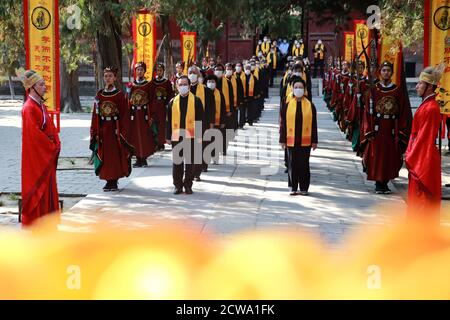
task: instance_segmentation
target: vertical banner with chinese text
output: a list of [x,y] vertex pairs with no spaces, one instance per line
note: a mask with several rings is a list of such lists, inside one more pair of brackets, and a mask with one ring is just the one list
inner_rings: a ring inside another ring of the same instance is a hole
[[354,32],[344,32],[344,59],[350,63],[352,62],[355,53],[354,46]]
[[403,71],[403,60],[402,45],[400,40],[390,38],[383,36],[379,44],[378,49],[378,64],[381,65],[384,61],[388,61],[393,64],[393,69],[392,82],[399,86],[401,85],[401,74]]
[[187,70],[190,64],[194,62],[196,59],[197,50],[196,46],[197,40],[196,32],[181,32],[180,34],[181,46],[181,58],[184,63],[184,73],[187,74]]
[[363,45],[368,48],[366,50],[368,56],[370,57],[370,47],[368,47],[368,45],[370,41],[370,36],[369,29],[367,25],[365,20],[356,20],[354,21],[355,29],[355,42],[356,56],[360,60],[365,62],[366,68],[368,63],[365,56],[362,52],[363,52]]
[[445,64],[444,72],[440,81],[440,89],[437,98],[441,107],[441,113],[446,114],[450,114],[450,86],[450,19],[449,15],[450,11],[450,0],[425,0],[424,27],[424,67],[431,66],[436,66],[442,63]]
[[132,27],[133,31],[134,48],[133,59],[134,63],[144,61],[147,66],[146,77],[150,81],[153,77],[153,70],[156,57],[156,39],[157,35],[156,30],[156,20],[155,16],[145,9],[137,12],[136,16],[133,17]]
[[43,76],[46,84],[47,91],[44,97],[46,100],[45,104],[54,121],[56,115],[56,125],[59,131],[60,125],[60,91],[59,68],[60,55],[59,40],[59,23],[58,0],[24,0],[24,23],[26,56],[26,68],[34,70]]

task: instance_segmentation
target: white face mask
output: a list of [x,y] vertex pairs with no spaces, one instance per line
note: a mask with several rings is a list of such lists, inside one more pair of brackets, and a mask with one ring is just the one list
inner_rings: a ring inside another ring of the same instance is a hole
[[246,68],[245,73],[246,75],[250,75],[251,74],[251,70],[247,69]]
[[254,71],[256,68],[257,67],[252,65],[251,67],[251,71]]
[[304,89],[302,88],[297,88],[299,89],[294,88],[293,91],[294,95],[299,98],[303,97],[304,93]]
[[236,72],[239,73],[242,71],[242,67],[238,66],[236,66]]
[[296,44],[296,47],[299,48],[300,46],[300,44]]
[[214,72],[215,76],[219,78],[221,78],[223,75],[223,71],[218,70]]
[[264,42],[267,42],[269,40],[266,38],[264,38]]
[[197,74],[189,74],[189,76],[188,76],[190,81],[192,82],[190,83],[197,83],[198,79],[198,78]]
[[178,90],[180,94],[184,96],[185,95],[189,92],[189,86],[185,85],[180,85],[179,87],[178,85]]
[[226,76],[228,77],[232,76],[233,72],[233,70],[226,70]]
[[258,44],[262,44],[262,41],[260,40],[259,39]]
[[296,76],[300,77],[301,75],[301,73],[299,72],[295,72],[294,71],[293,76]]
[[207,83],[207,87],[212,90],[214,90],[216,87],[216,83],[213,81],[208,81]]

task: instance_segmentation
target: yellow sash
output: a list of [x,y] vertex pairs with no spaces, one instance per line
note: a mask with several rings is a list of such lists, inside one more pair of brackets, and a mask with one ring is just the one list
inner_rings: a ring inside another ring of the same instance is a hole
[[196,94],[195,94],[199,99],[200,97],[201,103],[202,101],[203,110],[205,110],[205,88],[203,84],[198,83],[197,86]]
[[259,68],[255,68],[254,73],[253,75],[257,78],[256,79],[260,80],[259,79]]
[[229,87],[228,82],[226,77],[223,77],[222,80],[222,92],[224,96],[226,107],[226,112],[229,113],[230,111],[230,106],[229,91]]
[[289,103],[294,97],[294,95],[295,94],[291,93],[287,95],[286,98],[286,104],[290,104]]
[[[311,146],[312,122],[312,107],[310,101],[306,97],[302,97],[301,101],[302,113],[302,125],[301,146]],[[295,125],[297,106],[297,99],[294,98],[289,101],[286,112],[287,140],[287,147],[294,147],[295,143]]]
[[217,89],[214,90],[215,104],[215,124],[216,126],[220,125],[221,107],[221,100],[220,91]]
[[263,42],[261,46],[262,47],[262,51],[265,55],[266,54],[270,51],[270,44],[267,42]]
[[272,58],[271,58],[273,55],[273,69],[276,69],[277,63],[277,55],[275,51],[273,54],[271,52],[268,56],[268,63],[270,64],[272,62]]
[[253,97],[254,95],[254,90],[255,82],[254,78],[255,79],[253,75],[250,75],[250,79],[249,86],[248,95],[249,97]]
[[[245,98],[247,96],[246,91],[246,80],[245,73],[243,72],[241,72],[240,77],[241,82],[243,86],[243,92]],[[237,79],[238,76],[237,73],[235,73]]]
[[286,72],[283,78],[283,86],[287,85],[286,84],[286,80],[289,75],[289,74],[290,73]]
[[315,52],[314,57],[316,58],[323,59],[324,49],[324,45],[322,44],[318,45],[317,43],[315,47]]
[[[193,93],[189,93],[188,98],[188,104],[186,117],[185,122],[186,138],[193,138],[195,134],[195,97]],[[180,125],[181,118],[180,105],[180,95],[178,95],[173,99],[172,110],[172,134],[171,141],[179,141]]]
[[233,77],[233,75],[230,79],[231,81],[233,92],[234,106],[237,107],[237,98],[238,100],[237,93],[237,84],[236,77]]

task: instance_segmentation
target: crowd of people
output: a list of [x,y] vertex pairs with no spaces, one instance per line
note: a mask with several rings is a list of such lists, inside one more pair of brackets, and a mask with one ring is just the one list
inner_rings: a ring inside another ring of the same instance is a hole
[[[172,175],[175,194],[193,194],[193,181],[199,181],[211,163],[217,164],[221,155],[226,156],[229,141],[233,140],[237,130],[244,130],[260,120],[269,91],[278,70],[284,70],[280,85],[279,141],[285,152],[285,163],[291,195],[308,195],[310,180],[309,154],[318,147],[317,111],[312,101],[311,80],[311,68],[301,40],[294,42],[292,47],[284,40],[270,43],[267,37],[258,44],[254,56],[246,60],[223,64],[220,57],[208,58],[188,66],[181,62],[177,63],[174,78],[167,79],[164,65],[160,63],[149,73],[153,79],[146,79],[147,67],[143,61],[134,65],[134,81],[127,84],[125,92],[116,86],[117,67],[106,67],[103,71],[104,86],[95,96],[90,133],[90,147],[95,171],[101,180],[105,180],[104,192],[117,191],[119,179],[130,175],[132,168],[148,167],[148,158],[155,153],[165,151],[165,143],[172,146]],[[423,205],[439,205],[441,196],[440,159],[435,140],[441,119],[435,92],[442,72],[434,68],[426,68],[421,74],[416,89],[423,101],[413,120],[411,108],[405,86],[392,83],[393,65],[385,60],[377,70],[369,69],[363,61],[341,61],[330,59],[323,79],[324,99],[340,130],[345,133],[357,155],[361,157],[367,179],[375,182],[375,193],[390,194],[389,181],[398,177],[404,161],[409,172],[409,201],[419,207]],[[56,180],[56,166],[61,146],[57,131],[44,105],[46,89],[44,79],[32,69],[20,75],[28,96],[23,108],[23,154],[22,169],[23,225],[30,225],[42,215],[59,210]],[[324,47],[320,40],[313,50],[316,55],[314,74],[324,58]],[[284,68],[279,66],[285,58]]]

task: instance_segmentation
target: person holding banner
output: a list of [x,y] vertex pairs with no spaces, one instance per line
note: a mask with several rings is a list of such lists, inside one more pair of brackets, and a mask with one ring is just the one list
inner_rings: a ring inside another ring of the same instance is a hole
[[[195,170],[195,140],[203,138],[197,136],[198,130],[197,125],[201,124],[203,120],[203,108],[201,100],[190,91],[190,79],[186,76],[181,76],[176,83],[179,94],[169,102],[167,115],[166,138],[168,144],[172,144],[172,160],[173,164],[172,168],[173,182],[175,189],[174,194],[178,195],[182,193],[184,187],[186,194],[193,194],[192,188]],[[182,148],[176,147],[183,142]],[[185,144],[184,140],[187,140]]]
[[363,166],[369,180],[376,181],[375,186],[375,192],[378,194],[387,194],[392,193],[388,187],[388,181],[397,178],[403,162],[402,156],[407,148],[410,131],[410,126],[412,114],[411,109],[406,91],[392,83],[391,79],[393,71],[393,66],[389,61],[384,61],[380,69],[381,79],[371,91],[371,97],[367,97],[365,104],[364,119],[361,134],[361,148],[363,148]]
[[416,89],[418,95],[422,98],[422,102],[414,115],[412,126],[411,135],[405,155],[405,163],[409,173],[408,200],[408,217],[425,218],[439,223],[439,218],[438,209],[440,208],[441,196],[441,162],[440,155],[435,143],[438,135],[441,118],[439,105],[436,99],[436,89],[443,71],[439,68],[427,67],[421,72]]
[[46,92],[46,85],[42,76],[33,70],[18,71],[17,75],[22,82],[28,95],[22,109],[22,186],[22,209],[21,214],[23,227],[27,227],[31,225],[38,219],[48,214],[55,213],[59,213],[59,202],[56,178],[56,171],[61,145],[57,130],[44,104],[45,100],[43,97]]
[[103,188],[104,192],[113,191],[118,191],[118,179],[129,176],[131,172],[131,156],[134,152],[134,147],[128,142],[128,138],[130,122],[130,115],[125,96],[123,92],[115,87],[116,76],[118,71],[116,67],[106,67],[104,70],[104,76],[105,88],[99,91],[95,97],[90,132],[90,148],[93,152],[95,169],[95,173],[103,180],[108,181]]
[[[290,99],[285,98],[280,110],[280,137],[279,141],[283,149],[287,150],[288,174],[289,185],[291,189],[290,195],[308,195],[308,191],[310,183],[310,167],[309,163],[311,148],[315,150],[318,144],[317,113],[314,105],[305,96],[306,83],[301,77],[293,76],[290,81],[293,91],[290,95]],[[297,192],[300,186],[300,193]]]
[[135,64],[134,70],[135,68],[136,80],[127,87],[128,101],[130,116],[130,143],[136,148],[135,151],[136,161],[133,165],[133,167],[148,167],[147,158],[154,154],[158,140],[157,138],[156,115],[155,105],[151,101],[151,83],[145,79],[145,75],[147,68],[145,63],[142,61]]
[[166,122],[167,106],[169,102],[174,96],[172,85],[170,81],[164,77],[165,67],[163,63],[158,63],[156,67],[156,74],[155,78],[151,82],[151,104],[154,106],[156,118],[156,122],[158,130],[158,143],[157,150],[162,152],[165,148],[164,145],[165,141],[165,137],[166,127],[165,129]]

